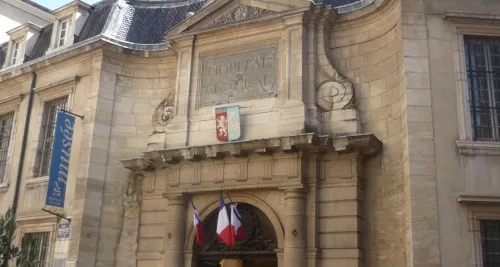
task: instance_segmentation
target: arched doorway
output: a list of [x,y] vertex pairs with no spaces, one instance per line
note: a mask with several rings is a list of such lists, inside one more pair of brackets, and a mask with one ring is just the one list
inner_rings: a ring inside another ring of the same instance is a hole
[[205,237],[203,246],[193,245],[193,267],[214,267],[224,259],[241,259],[244,263],[243,267],[278,267],[278,262],[275,250],[277,249],[277,238],[272,224],[268,217],[260,210],[254,206],[244,203],[239,203],[238,207],[243,223],[245,231],[245,238],[237,243],[235,247],[228,247],[217,239],[216,231],[219,208],[212,211],[203,221]]

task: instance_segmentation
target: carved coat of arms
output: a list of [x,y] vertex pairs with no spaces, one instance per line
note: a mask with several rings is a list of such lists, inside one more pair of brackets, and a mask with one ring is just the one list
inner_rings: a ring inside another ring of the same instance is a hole
[[238,140],[241,136],[240,117],[240,106],[229,106],[231,107],[216,108],[216,114],[215,118],[216,126],[216,135],[218,140],[222,142],[226,142]]

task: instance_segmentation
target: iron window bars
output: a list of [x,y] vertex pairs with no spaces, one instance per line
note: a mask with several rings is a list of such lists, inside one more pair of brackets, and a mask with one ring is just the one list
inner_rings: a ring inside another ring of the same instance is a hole
[[14,112],[10,112],[2,115],[0,115],[0,183],[6,182],[6,174],[8,155],[12,129],[13,123]]
[[473,140],[496,141],[500,140],[500,38],[469,36],[465,36],[464,41],[466,58],[468,86],[469,91],[471,119],[473,131]]
[[29,242],[28,239],[32,242],[29,246],[27,251],[23,251],[23,254],[26,255],[25,261],[29,264],[21,264],[22,267],[43,267],[47,266],[47,257],[49,249],[49,236],[50,232],[35,232],[33,233],[26,233],[23,237],[23,242]]
[[54,136],[54,130],[56,121],[57,109],[66,109],[68,100],[67,96],[59,98],[45,102],[43,111],[41,128],[39,141],[37,151],[35,169],[35,177],[42,177],[48,175],[51,156],[52,151],[52,147]]
[[500,220],[480,220],[481,243],[483,264],[484,267],[500,267]]

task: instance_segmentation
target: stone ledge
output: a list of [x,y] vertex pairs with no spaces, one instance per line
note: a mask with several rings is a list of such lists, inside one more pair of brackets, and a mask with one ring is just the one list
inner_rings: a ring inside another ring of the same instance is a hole
[[25,183],[25,187],[28,188],[33,188],[47,185],[49,181],[49,177],[47,176],[43,176],[45,177],[41,177],[26,179]]
[[319,136],[312,133],[292,136],[278,137],[273,138],[206,145],[202,146],[160,150],[145,152],[141,158],[125,159],[121,160],[123,166],[133,171],[152,170],[161,167],[166,164],[177,164],[183,160],[190,161],[200,161],[206,159],[221,159],[229,157],[240,158],[246,157],[250,154],[267,155],[277,151],[281,151],[285,153],[293,153],[303,151],[310,151],[322,153],[334,152],[341,153],[348,153],[357,151],[365,156],[371,156],[381,151],[383,143],[372,134],[361,134],[335,137],[329,136]]
[[485,155],[500,155],[500,142],[490,142],[468,141],[456,141],[457,147],[460,153],[461,154],[466,156]]
[[443,19],[455,22],[460,22],[481,21],[487,21],[495,23],[500,23],[500,15],[493,13],[478,13],[472,12],[460,11],[446,10],[442,15]]
[[459,194],[457,197],[457,202],[464,204],[491,204],[495,203],[496,204],[500,204],[500,194],[498,195],[487,195],[463,194]]

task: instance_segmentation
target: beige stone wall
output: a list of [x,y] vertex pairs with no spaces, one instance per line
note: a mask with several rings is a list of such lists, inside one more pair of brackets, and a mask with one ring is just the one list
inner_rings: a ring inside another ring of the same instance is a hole
[[406,124],[406,93],[404,89],[404,76],[401,10],[399,1],[384,1],[377,10],[356,20],[335,24],[331,42],[335,65],[353,81],[355,85],[363,132],[371,132],[385,143],[382,154],[365,162],[363,180],[365,189],[364,204],[363,208],[365,216],[363,223],[364,228],[362,245],[365,249],[365,266],[404,266],[406,262],[406,235],[405,206],[408,197],[405,188],[404,160],[403,156],[406,150],[407,129]]
[[[479,195],[498,195],[500,189],[498,161],[498,156],[484,155],[466,156],[459,153],[455,141],[460,140],[470,140],[470,136],[464,134],[470,126],[463,115],[469,112],[466,102],[461,99],[467,97],[465,71],[460,62],[460,56],[465,52],[460,45],[462,36],[458,32],[461,25],[445,19],[440,15],[447,11],[457,11],[477,13],[499,14],[500,2],[492,0],[484,0],[471,2],[462,0],[456,1],[446,1],[424,1],[425,15],[421,17],[420,24],[427,30],[426,42],[428,47],[430,76],[427,82],[431,86],[432,108],[433,144],[434,142],[436,189],[428,188],[421,193],[426,194],[434,189],[438,200],[435,207],[438,209],[439,223],[433,223],[433,227],[439,227],[439,237],[441,266],[453,266],[479,264],[481,255],[474,259],[474,254],[478,252],[477,248],[473,244],[473,237],[469,231],[478,227],[470,227],[471,207],[457,202],[458,194]],[[463,33],[482,35],[486,34],[500,36],[498,25],[494,26],[487,21],[473,22],[464,22],[461,26],[472,29]],[[486,213],[494,216],[495,205],[489,205],[493,207]]]
[[[140,251],[144,251],[144,245],[138,244],[139,216],[139,210],[134,199],[134,185],[129,183],[129,171],[123,168],[119,160],[139,155],[146,149],[149,136],[153,130],[151,121],[153,112],[158,105],[174,88],[176,71],[176,60],[174,56],[162,55],[152,55],[148,56],[127,54],[105,50],[101,71],[100,91],[111,93],[113,98],[109,103],[110,115],[108,119],[110,128],[109,139],[105,143],[108,147],[102,206],[102,211],[99,228],[99,240],[97,244],[96,266],[135,266],[137,246]],[[164,210],[165,205],[158,205],[155,209]],[[146,211],[151,207],[146,204],[145,209]],[[147,204],[148,199],[142,200]],[[141,236],[144,231],[141,227]],[[147,218],[143,223],[148,223]]]
[[[41,67],[36,70],[37,76],[36,91],[34,95],[30,124],[18,205],[19,238],[25,232],[51,231],[50,248],[54,255],[49,255],[49,260],[66,259],[70,240],[56,237],[56,231],[57,223],[62,221],[41,210],[45,201],[48,179],[47,177],[34,177],[34,167],[40,132],[44,101],[68,95],[68,107],[70,111],[83,115],[86,109],[85,102],[77,100],[85,98],[86,93],[91,86],[91,71],[94,55],[90,53],[85,53],[70,60],[54,62],[49,66]],[[9,150],[9,160],[7,170],[7,181],[9,186],[0,190],[0,214],[12,205],[25,123],[27,112],[32,73],[28,72],[11,79],[3,79],[0,83],[0,98],[5,100],[16,94],[21,94],[22,97],[0,104],[1,112],[15,111],[13,131]],[[64,211],[66,216],[78,218],[79,204],[74,202],[76,181],[81,167],[86,164],[81,162],[80,151],[86,140],[81,137],[84,131],[84,122],[77,118],[75,123],[75,127]]]

